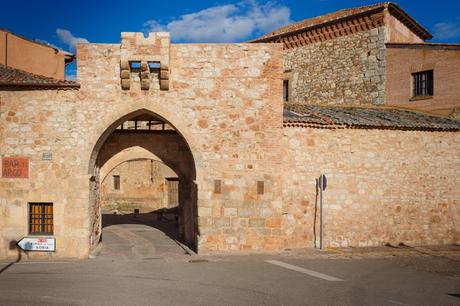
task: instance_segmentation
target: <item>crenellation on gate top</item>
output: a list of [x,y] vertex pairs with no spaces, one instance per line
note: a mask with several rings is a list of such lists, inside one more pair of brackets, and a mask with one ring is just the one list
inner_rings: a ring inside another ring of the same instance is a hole
[[[120,80],[122,89],[129,90],[132,82],[140,81],[142,90],[148,90],[156,88],[156,86],[151,86],[151,82],[158,82],[160,90],[169,90],[169,79],[170,73],[169,69],[170,59],[170,34],[167,32],[150,32],[147,37],[141,32],[121,32],[120,57]],[[139,69],[133,69],[132,63],[139,63]],[[152,65],[159,68],[151,69]],[[136,77],[139,73],[139,78]]]

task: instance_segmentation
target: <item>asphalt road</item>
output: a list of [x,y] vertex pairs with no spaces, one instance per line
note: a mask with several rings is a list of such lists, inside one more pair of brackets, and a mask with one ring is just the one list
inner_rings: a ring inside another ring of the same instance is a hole
[[[0,265],[0,305],[460,305],[460,265],[458,261],[442,257],[426,256],[399,256],[388,258],[343,258],[318,255],[313,257],[295,254],[220,256],[188,256],[174,241],[167,241],[166,236],[158,230],[137,225],[116,225],[109,231],[105,231],[107,245],[95,259],[80,261],[38,262],[21,262],[10,265],[6,262]],[[150,246],[148,251],[142,251],[138,243]],[[117,246],[124,250],[118,252]]]

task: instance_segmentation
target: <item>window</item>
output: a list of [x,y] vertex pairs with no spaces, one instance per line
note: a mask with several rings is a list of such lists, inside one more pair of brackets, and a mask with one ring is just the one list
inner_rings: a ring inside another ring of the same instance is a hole
[[129,63],[131,72],[139,72],[140,70],[141,62],[139,61],[130,61]]
[[120,190],[120,176],[118,175],[114,175],[113,178],[113,186],[114,190]]
[[429,71],[418,72],[412,74],[413,78],[413,97],[420,97],[433,96],[433,70],[429,70]]
[[289,99],[289,80],[284,80],[283,83],[283,101],[287,102]]
[[221,192],[221,180],[214,180],[214,193],[220,194]]
[[260,195],[264,194],[264,181],[257,181],[257,194]]
[[166,178],[167,182],[168,198],[168,206],[169,208],[176,207],[179,205],[179,179],[177,178]]
[[29,234],[39,234],[52,235],[54,230],[53,225],[53,203],[29,203]]
[[160,62],[148,62],[149,69],[150,73],[158,73],[160,70]]

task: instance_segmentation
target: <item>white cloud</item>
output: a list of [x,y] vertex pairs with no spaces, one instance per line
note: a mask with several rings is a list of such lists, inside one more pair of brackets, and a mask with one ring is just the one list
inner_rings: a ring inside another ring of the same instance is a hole
[[267,33],[279,27],[291,22],[290,17],[290,9],[285,6],[279,6],[272,2],[264,4],[260,4],[255,0],[250,0],[238,3],[212,7],[193,13],[182,15],[168,23],[163,24],[155,20],[150,20],[144,23],[144,32],[166,31],[171,33],[171,37],[174,41],[183,42],[235,42],[247,40],[254,35],[259,35]]
[[444,40],[452,39],[460,37],[460,20],[456,22],[443,22],[435,24],[433,28],[434,30],[434,37],[435,39]]
[[56,33],[61,42],[67,45],[72,53],[73,51],[74,53],[76,44],[81,43],[90,43],[87,39],[79,37],[75,37],[69,30],[63,29],[58,28],[57,30],[56,28]]

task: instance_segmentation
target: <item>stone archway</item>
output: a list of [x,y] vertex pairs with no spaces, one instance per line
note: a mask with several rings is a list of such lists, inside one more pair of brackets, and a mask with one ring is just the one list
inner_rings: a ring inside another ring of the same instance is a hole
[[[140,148],[147,155],[154,156],[153,159],[160,161],[175,172],[179,179],[179,232],[182,241],[196,251],[198,234],[197,209],[198,203],[197,194],[195,161],[189,145],[180,132],[168,121],[145,108],[126,115],[115,121],[104,131],[94,147],[90,160],[89,168],[91,177],[90,184],[90,246],[93,250],[100,241],[102,235],[100,189],[102,179],[101,175],[107,175],[107,169],[102,169],[113,157],[122,152],[134,147]],[[135,128],[124,128],[124,124],[135,122]],[[163,128],[150,128],[155,124],[162,124]],[[142,128],[137,127],[138,122],[143,123]],[[142,154],[138,157],[142,158]]]
[[160,158],[151,152],[139,146],[135,146],[121,151],[110,158],[105,164],[101,166],[100,171],[100,178],[102,182],[107,175],[107,174],[117,166],[122,163],[130,160],[139,159],[147,159],[161,162]]
[[[152,158],[138,157],[134,158],[128,158],[115,164],[107,162],[101,169],[100,177],[101,187],[100,191],[101,195],[101,205],[103,214],[114,213],[130,214],[136,211],[143,214],[148,213],[157,213],[161,214],[166,210],[176,211],[178,208],[178,190],[179,178],[177,174],[160,160]],[[115,156],[115,161],[119,160],[120,156]]]

